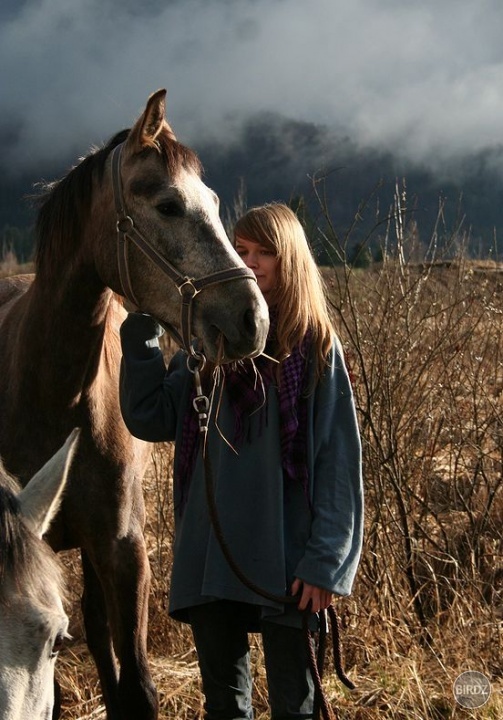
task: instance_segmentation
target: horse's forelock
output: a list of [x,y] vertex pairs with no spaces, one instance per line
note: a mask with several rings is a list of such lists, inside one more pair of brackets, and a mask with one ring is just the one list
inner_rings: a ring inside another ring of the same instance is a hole
[[175,177],[181,168],[193,171],[200,176],[202,173],[202,165],[198,156],[195,151],[179,142],[175,139],[169,126],[165,125],[159,134],[156,138],[156,142],[167,164],[168,170],[171,175]]
[[7,487],[0,483],[0,605],[8,603],[13,587],[24,595],[32,595],[43,601],[45,597],[49,603],[53,599],[48,593],[49,588],[55,588],[61,596],[64,591],[62,568],[57,558],[45,542],[37,538],[27,527],[22,519],[18,501],[14,493]]

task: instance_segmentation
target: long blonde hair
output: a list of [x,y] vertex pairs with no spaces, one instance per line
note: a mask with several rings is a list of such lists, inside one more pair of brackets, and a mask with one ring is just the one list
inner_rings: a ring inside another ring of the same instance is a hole
[[332,344],[335,331],[329,315],[323,280],[310,249],[303,227],[294,212],[286,205],[279,203],[269,203],[262,206],[251,208],[238,220],[234,228],[234,240],[239,237],[249,241],[258,243],[270,250],[274,250],[278,258],[277,275],[277,283],[274,295],[274,303],[277,309],[278,321],[277,327],[278,359],[282,360],[291,353],[292,349],[300,344],[307,331],[311,330],[317,365],[317,375],[321,373],[326,363],[327,354]]

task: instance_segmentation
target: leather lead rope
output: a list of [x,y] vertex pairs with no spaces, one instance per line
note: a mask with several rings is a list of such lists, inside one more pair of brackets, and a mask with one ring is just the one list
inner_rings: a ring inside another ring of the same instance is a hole
[[[249,590],[266,599],[282,604],[297,604],[298,600],[293,596],[276,595],[258,586],[245,575],[235,560],[225,539],[219,518],[215,500],[215,489],[211,464],[206,445],[209,415],[209,398],[203,394],[199,372],[205,361],[200,353],[200,359],[188,364],[189,369],[194,375],[196,394],[193,403],[194,408],[198,414],[198,418],[205,473],[206,494],[210,520],[216,537],[225,559],[236,576]],[[303,625],[310,668],[315,690],[315,699],[313,716],[314,720],[318,720],[320,716],[325,720],[338,720],[338,712],[330,707],[323,690],[322,684],[327,628],[327,613],[332,632],[334,667],[339,680],[351,690],[356,687],[347,676],[342,666],[342,660],[339,625],[335,608],[331,604],[327,610],[320,613],[320,627],[318,653],[314,651],[313,635],[308,625],[310,610],[303,611]]]

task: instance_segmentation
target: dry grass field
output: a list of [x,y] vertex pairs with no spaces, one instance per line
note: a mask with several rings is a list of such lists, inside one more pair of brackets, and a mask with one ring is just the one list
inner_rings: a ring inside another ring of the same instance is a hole
[[[325,279],[353,380],[362,434],[367,507],[365,547],[353,597],[338,600],[345,668],[357,689],[348,691],[333,676],[328,658],[325,689],[341,720],[428,720],[473,718],[495,720],[503,717],[503,269],[495,264],[476,264],[460,259],[448,264],[412,263],[400,252],[392,259],[362,271],[342,267],[325,271]],[[167,619],[165,610],[171,558],[171,446],[153,446],[152,460],[144,485],[148,509],[147,533],[153,579],[150,609],[150,658],[160,697],[161,719],[187,720],[203,717],[196,658],[189,631]],[[58,659],[57,674],[63,690],[63,720],[87,720],[105,718],[94,667],[87,653],[79,612],[80,575],[77,553],[64,555],[69,581],[72,642]],[[482,672],[490,679],[493,693],[483,707],[465,711],[454,699],[453,681],[467,669]],[[259,639],[253,638],[257,720],[269,717]]]

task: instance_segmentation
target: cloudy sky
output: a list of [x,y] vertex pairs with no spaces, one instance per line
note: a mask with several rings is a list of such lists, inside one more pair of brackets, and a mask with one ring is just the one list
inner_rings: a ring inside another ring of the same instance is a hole
[[358,143],[396,151],[420,161],[438,161],[460,153],[469,153],[503,142],[503,2],[499,0],[135,0],[2,0],[0,7],[0,164],[12,172],[86,153],[92,144],[100,144],[116,131],[131,124],[143,108],[147,96],[161,86],[168,89],[168,117],[180,140],[189,143],[235,137],[243,119],[263,110],[341,130]]

